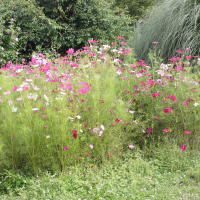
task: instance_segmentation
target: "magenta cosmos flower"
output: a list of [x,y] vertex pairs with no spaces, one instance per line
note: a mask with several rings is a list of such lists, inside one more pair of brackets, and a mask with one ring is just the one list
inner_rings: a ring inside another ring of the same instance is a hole
[[181,151],[185,151],[186,149],[186,145],[182,145],[180,149]]
[[149,129],[147,130],[149,134],[150,133],[152,132],[152,129]]
[[64,147],[64,151],[67,151],[68,149],[68,147]]
[[171,108],[165,108],[163,112],[166,113],[170,113],[171,112]]
[[185,131],[185,134],[192,134],[188,131]]
[[171,130],[167,129],[162,130],[165,132],[171,132],[169,131]]

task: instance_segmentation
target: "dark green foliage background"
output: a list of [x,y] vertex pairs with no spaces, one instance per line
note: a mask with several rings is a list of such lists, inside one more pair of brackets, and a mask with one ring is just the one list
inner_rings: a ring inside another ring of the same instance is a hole
[[85,0],[16,0],[10,1],[6,0],[2,0],[0,8],[0,15],[5,21],[9,21],[12,18],[14,18],[14,25],[21,28],[19,39],[18,51],[20,56],[29,60],[33,51],[51,54],[55,50],[61,54],[65,54],[67,49],[71,48],[78,49],[88,44],[88,39],[93,39],[97,40],[110,41],[115,36],[123,36],[127,38],[131,34],[129,24],[131,23],[131,19],[127,13],[122,10],[117,15],[112,6],[113,2],[102,0],[103,1]]

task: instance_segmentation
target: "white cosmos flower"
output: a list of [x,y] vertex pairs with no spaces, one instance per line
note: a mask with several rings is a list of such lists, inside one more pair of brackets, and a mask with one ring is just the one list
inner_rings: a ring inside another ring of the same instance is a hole
[[47,135],[46,137],[47,139],[50,138],[50,135]]
[[117,71],[116,74],[121,75],[122,73],[123,72]]
[[63,100],[63,98],[56,98],[58,97],[54,98],[57,100]]
[[44,97],[46,101],[49,101],[48,97],[44,94]]
[[22,69],[18,69],[14,72],[19,73],[24,70]]
[[17,112],[17,110],[18,108],[13,106],[12,108],[12,112]]
[[197,106],[199,104],[196,102],[192,105]]
[[37,108],[32,108],[33,111],[40,110]]
[[77,115],[76,117],[79,119],[81,119],[81,116]]
[[60,92],[60,94],[65,95],[67,94],[64,92]]

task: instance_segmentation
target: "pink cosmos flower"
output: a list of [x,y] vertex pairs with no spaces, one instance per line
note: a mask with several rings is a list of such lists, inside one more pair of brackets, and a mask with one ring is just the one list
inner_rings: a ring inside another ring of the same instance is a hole
[[74,133],[78,133],[77,132],[76,130],[72,130],[73,135]]
[[89,145],[91,149],[93,149],[93,145],[91,144]]
[[83,89],[79,89],[80,94],[86,94],[87,92],[87,90]]
[[89,55],[89,57],[95,57],[95,54],[90,52]]
[[185,151],[186,149],[186,145],[182,145],[180,149],[181,151]]
[[11,99],[9,102],[8,100],[9,106],[13,104],[13,101]]
[[185,131],[185,134],[192,134],[188,131]]
[[113,154],[109,154],[110,157],[113,157]]
[[188,105],[188,102],[184,102],[183,105]]
[[68,147],[64,147],[64,151],[67,151],[68,149]]
[[6,91],[8,92],[4,92],[4,95],[9,95],[10,93],[10,91]]
[[12,91],[16,91],[17,90],[17,86],[14,86],[13,90],[12,88]]
[[122,40],[121,44],[126,45],[127,43],[123,41]]
[[75,132],[73,135],[74,140],[75,139],[77,138],[77,134]]
[[99,130],[99,128],[95,128],[94,127],[93,132],[97,133]]
[[171,130],[167,129],[162,130],[165,132],[171,132],[169,131]]
[[28,90],[29,87],[22,87],[23,92],[24,91]]
[[131,149],[135,148],[135,146],[131,145],[129,145],[130,150]]
[[136,69],[136,66],[132,64],[130,66],[134,69]]
[[100,137],[103,133],[103,131],[100,131],[99,134]]
[[74,49],[72,48],[71,48],[67,51],[65,51],[69,54],[73,54],[74,53]]
[[116,119],[115,122],[118,123],[121,121],[118,119]]
[[180,66],[175,67],[178,68],[176,69],[180,71],[184,69]]
[[105,130],[105,128],[102,124],[101,126],[101,129],[104,130]]
[[186,59],[190,60],[191,58],[191,56],[186,56]]
[[87,127],[87,124],[85,122],[84,127]]
[[124,52],[130,53],[132,51],[129,49],[125,49]]
[[147,130],[149,134],[150,133],[152,132],[152,129],[149,129]]
[[170,113],[171,112],[171,108],[165,108],[163,112],[166,113]]
[[90,154],[86,154],[87,158],[89,155]]
[[176,102],[177,104],[181,101],[180,100]]
[[92,40],[88,40],[88,41],[90,44],[93,43],[98,43],[100,41]]
[[136,120],[132,121],[136,124],[138,124]]
[[155,116],[154,117],[155,119],[159,119],[159,117]]
[[175,101],[176,100],[176,96],[172,95],[171,98],[172,101]]
[[43,118],[47,117],[47,114],[42,114],[41,117],[43,117]]

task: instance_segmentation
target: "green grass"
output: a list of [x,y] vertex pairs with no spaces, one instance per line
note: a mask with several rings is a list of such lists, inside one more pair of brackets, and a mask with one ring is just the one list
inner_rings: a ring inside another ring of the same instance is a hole
[[[9,194],[0,196],[0,199],[39,199],[43,200],[50,199],[116,199],[122,200],[120,199],[155,199],[159,200],[180,199],[196,200],[200,199],[200,152],[194,151],[180,152],[178,148],[175,144],[172,146],[172,141],[169,146],[167,145],[161,148],[156,148],[150,152],[140,151],[136,149],[136,153],[129,153],[124,156],[124,161],[120,160],[111,164],[109,162],[98,168],[91,166],[86,167],[82,165],[77,165],[62,173],[53,175],[47,172],[46,174],[41,174],[37,177],[28,178],[22,175],[10,174],[10,185]],[[22,183],[18,186],[12,188],[13,184],[17,185],[17,182]],[[1,184],[5,184],[3,180]]]

